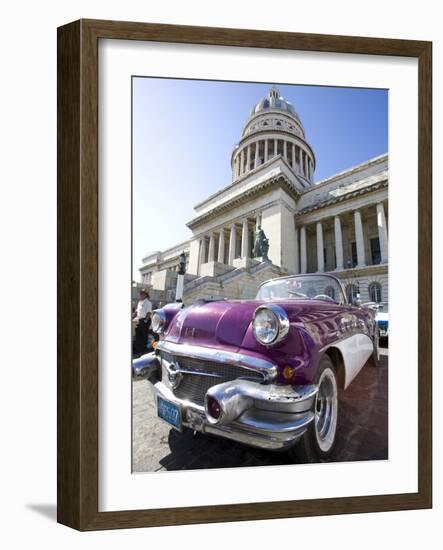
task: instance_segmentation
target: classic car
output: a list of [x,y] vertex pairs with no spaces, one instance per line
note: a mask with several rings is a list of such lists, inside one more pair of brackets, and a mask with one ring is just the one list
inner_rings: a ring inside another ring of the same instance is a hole
[[158,416],[178,430],[188,429],[219,436],[264,449],[286,451],[298,460],[311,461],[327,460],[335,445],[339,412],[339,391],[347,388],[370,358],[376,363],[378,359],[378,341],[374,310],[347,303],[340,281],[328,274],[306,274],[273,279],[260,286],[255,300],[201,300],[187,307],[175,303],[153,312],[152,329],[161,335],[155,351],[136,360],[137,373],[151,382],[156,403]]

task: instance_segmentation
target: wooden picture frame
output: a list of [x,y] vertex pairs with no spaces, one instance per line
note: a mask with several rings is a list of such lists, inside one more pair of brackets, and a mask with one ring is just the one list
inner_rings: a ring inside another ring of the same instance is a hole
[[[432,46],[431,42],[372,38],[307,34],[91,20],[80,20],[58,28],[58,522],[80,530],[88,530],[234,521],[428,508],[432,506],[432,376],[431,368],[432,342],[431,332],[432,302],[432,224],[431,220],[432,182]],[[419,70],[418,83],[419,94],[418,147],[419,285],[418,470],[418,492],[414,493],[306,500],[109,512],[98,512],[98,246],[98,43],[99,39],[115,39],[245,47],[410,57],[417,58]]]

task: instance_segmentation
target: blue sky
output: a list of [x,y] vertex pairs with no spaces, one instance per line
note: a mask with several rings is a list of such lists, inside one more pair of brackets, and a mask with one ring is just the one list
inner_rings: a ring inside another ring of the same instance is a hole
[[[239,138],[252,106],[267,94],[271,84],[184,80],[135,77],[133,81],[133,279],[139,280],[138,269],[145,254],[155,250],[162,250],[190,237],[191,233],[185,225],[193,216],[194,205],[231,182],[230,155]],[[279,84],[280,94],[293,104],[304,126],[307,139],[315,152],[317,164],[314,178],[315,182],[388,151],[388,92],[384,90],[286,85]]]

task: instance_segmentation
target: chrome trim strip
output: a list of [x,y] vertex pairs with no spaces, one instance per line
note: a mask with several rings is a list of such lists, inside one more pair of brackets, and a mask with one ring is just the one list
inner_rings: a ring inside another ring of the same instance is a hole
[[182,356],[190,358],[229,364],[260,372],[266,381],[271,381],[276,378],[278,371],[277,366],[273,363],[264,359],[259,358],[240,353],[218,350],[213,348],[209,348],[186,344],[178,344],[170,342],[161,339],[157,344],[157,350],[163,351],[170,354]]
[[222,375],[203,370],[204,369],[185,369],[180,366],[178,362],[171,363],[164,359],[161,360],[165,363],[165,367],[168,373],[177,373],[189,375],[194,375],[210,377],[215,378],[219,378],[217,379],[223,378]]

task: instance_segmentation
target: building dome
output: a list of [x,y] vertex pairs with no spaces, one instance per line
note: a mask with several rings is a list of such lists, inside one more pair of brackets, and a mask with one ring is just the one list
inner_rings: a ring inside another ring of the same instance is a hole
[[279,89],[273,85],[265,98],[263,98],[254,105],[251,110],[242,132],[242,137],[258,132],[272,128],[297,135],[304,139],[305,135],[304,129],[300,119],[292,104],[280,95]]
[[274,110],[278,110],[286,112],[293,116],[301,124],[300,119],[293,106],[290,102],[286,100],[281,96],[277,87],[273,86],[266,97],[262,99],[254,105],[250,112],[250,117],[265,111]]
[[299,117],[292,104],[281,96],[279,90],[276,86],[272,86],[266,97],[257,102],[252,108],[243,129],[239,143],[234,148],[231,159],[232,175],[234,181],[270,162],[280,157],[294,173],[303,186],[308,186],[312,184],[315,167],[315,154],[306,139],[304,128]]

